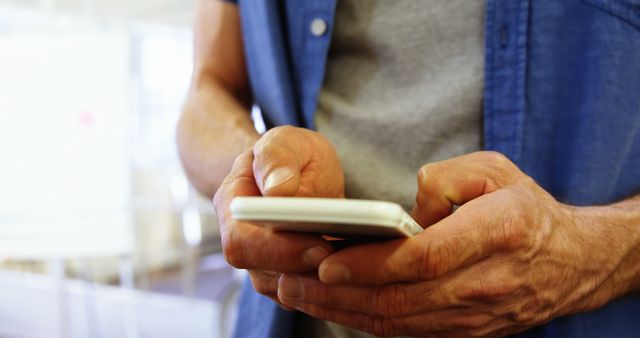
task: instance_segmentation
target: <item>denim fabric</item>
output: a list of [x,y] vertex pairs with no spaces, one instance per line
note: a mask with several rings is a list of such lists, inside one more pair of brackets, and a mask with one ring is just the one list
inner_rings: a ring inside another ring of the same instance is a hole
[[264,337],[283,338],[290,337],[293,329],[295,313],[283,310],[274,302],[269,298],[256,294],[248,277],[243,284],[239,304],[239,312],[235,326],[234,337],[244,337],[248,338],[257,337]]
[[[640,47],[640,0],[486,0],[486,46],[484,132],[485,148],[502,152],[559,200],[574,205],[606,204],[640,192]],[[255,102],[261,109],[268,126],[290,124],[313,128],[313,116],[322,83],[336,0],[239,0],[247,62]],[[520,334],[516,337],[640,337],[640,296],[629,295],[592,312],[558,318],[545,325]],[[268,299],[257,295],[248,283],[243,290],[236,337],[290,337],[294,315],[282,311]],[[329,29],[323,36],[313,36],[309,29],[310,21],[317,18],[325,20]]]
[[247,66],[253,91],[254,102],[262,109],[265,122],[268,126],[287,124],[299,125],[303,123],[301,114],[298,114],[298,102],[295,90],[296,86],[293,77],[287,45],[288,36],[284,35],[286,26],[283,24],[281,7],[277,1],[263,0],[248,1],[242,0],[239,7],[240,11],[245,53],[247,57]]
[[640,0],[565,0],[561,1],[538,1],[532,3],[530,33],[528,40],[528,65],[526,83],[526,115],[523,127],[520,167],[561,201],[578,205],[602,204],[612,202],[640,192]]

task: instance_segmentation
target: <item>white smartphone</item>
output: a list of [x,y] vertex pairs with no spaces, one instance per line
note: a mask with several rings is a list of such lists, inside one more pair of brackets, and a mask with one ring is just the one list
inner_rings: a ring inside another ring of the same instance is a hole
[[254,197],[235,197],[231,204],[231,210],[234,220],[249,221],[258,225],[278,231],[308,232],[345,238],[367,238],[408,237],[419,233],[424,230],[398,204],[382,201],[347,199],[317,198]]

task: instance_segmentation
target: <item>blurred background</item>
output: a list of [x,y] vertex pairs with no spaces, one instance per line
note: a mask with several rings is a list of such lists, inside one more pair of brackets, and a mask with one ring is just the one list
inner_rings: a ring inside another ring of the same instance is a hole
[[221,258],[217,226],[210,201],[199,196],[189,184],[181,168],[174,141],[175,127],[189,82],[192,59],[191,26],[195,0],[0,0],[0,337],[226,337],[234,316],[234,303],[242,274],[228,267]]

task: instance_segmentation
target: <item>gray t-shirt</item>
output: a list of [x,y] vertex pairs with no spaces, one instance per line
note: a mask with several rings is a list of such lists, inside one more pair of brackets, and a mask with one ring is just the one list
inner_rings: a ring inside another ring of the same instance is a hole
[[423,164],[464,154],[480,149],[482,140],[483,42],[484,1],[474,0],[372,0],[340,0],[337,6],[334,30],[326,67],[325,81],[319,96],[316,118],[317,129],[331,140],[337,149],[346,177],[347,197],[387,200],[399,203],[409,209],[415,201],[417,171]]
[[[408,210],[413,205],[417,189],[416,176],[420,167],[426,163],[453,157],[481,149],[482,139],[484,0],[339,0],[336,11],[335,25],[326,67],[325,80],[319,97],[316,119],[317,129],[331,140],[337,150],[345,173],[347,197],[385,200],[399,203]],[[297,336],[312,337],[366,337],[364,333],[307,317],[298,324]]]

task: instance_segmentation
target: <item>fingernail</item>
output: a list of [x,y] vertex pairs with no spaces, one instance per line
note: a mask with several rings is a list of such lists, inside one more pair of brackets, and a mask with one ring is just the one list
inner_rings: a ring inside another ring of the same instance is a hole
[[264,191],[271,189],[271,188],[281,184],[288,180],[293,176],[293,172],[287,167],[280,167],[273,170],[267,177],[264,183],[263,188]]
[[317,268],[321,263],[329,254],[324,248],[320,246],[316,246],[307,250],[303,254],[303,261],[311,267]]
[[302,281],[300,277],[293,275],[285,275],[282,279],[278,288],[278,291],[282,297],[293,299],[302,299],[304,296],[304,289]]
[[322,281],[326,283],[333,284],[337,284],[347,282],[351,279],[351,271],[345,266],[341,264],[337,263],[333,263],[326,266],[321,269],[320,273]]

